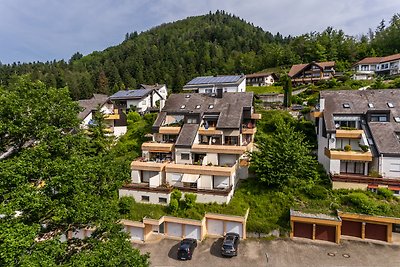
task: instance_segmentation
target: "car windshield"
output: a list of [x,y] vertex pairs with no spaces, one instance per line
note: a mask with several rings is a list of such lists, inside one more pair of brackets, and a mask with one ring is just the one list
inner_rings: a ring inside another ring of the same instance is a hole
[[224,244],[223,247],[225,249],[231,249],[234,247],[231,245]]

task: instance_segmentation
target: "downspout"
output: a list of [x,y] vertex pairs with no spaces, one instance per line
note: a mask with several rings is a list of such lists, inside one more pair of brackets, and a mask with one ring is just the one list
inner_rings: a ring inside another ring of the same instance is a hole
[[383,178],[382,160],[383,162],[383,155],[381,152],[379,162],[379,174],[382,175]]

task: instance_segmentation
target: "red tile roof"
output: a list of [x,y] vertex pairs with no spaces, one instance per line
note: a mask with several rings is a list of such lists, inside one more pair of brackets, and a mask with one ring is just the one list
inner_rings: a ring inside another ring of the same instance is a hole
[[382,61],[381,59],[380,63],[387,62],[395,60],[399,60],[400,58],[400,53],[398,54],[390,55],[382,58]]
[[366,64],[377,64],[381,62],[382,58],[383,57],[367,57],[356,63],[355,64],[355,65]]
[[335,61],[328,61],[326,62],[315,62],[307,64],[297,64],[292,66],[288,74],[291,78],[292,77],[311,64],[315,64],[323,69],[327,67],[334,67],[335,65]]

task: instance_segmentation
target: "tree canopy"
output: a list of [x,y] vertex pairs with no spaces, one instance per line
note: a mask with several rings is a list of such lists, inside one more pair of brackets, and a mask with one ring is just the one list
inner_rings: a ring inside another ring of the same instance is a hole
[[[121,232],[121,227],[117,222],[119,217],[117,190],[125,179],[118,175],[117,163],[113,165],[113,160],[106,152],[108,139],[101,139],[101,134],[86,134],[78,129],[77,104],[71,101],[67,88],[61,89],[47,88],[42,82],[31,82],[24,78],[18,78],[9,86],[0,88],[3,105],[0,109],[2,119],[0,123],[1,139],[1,151],[5,151],[8,147],[15,147],[14,152],[4,159],[0,160],[0,238],[0,266],[54,266],[58,265],[85,266],[148,266],[148,255],[142,255],[136,250],[132,249],[125,233]],[[61,243],[61,234],[85,228],[97,229],[90,237],[82,240],[74,238]],[[91,129],[92,133],[102,133],[98,130]],[[101,128],[101,122],[96,125]]]

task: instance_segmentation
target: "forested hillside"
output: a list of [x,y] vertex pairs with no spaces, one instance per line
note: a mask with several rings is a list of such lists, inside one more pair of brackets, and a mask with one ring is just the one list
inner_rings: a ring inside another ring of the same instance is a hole
[[125,41],[116,46],[83,57],[80,53],[74,54],[68,62],[63,61],[40,63],[18,63],[0,66],[0,84],[7,85],[12,75],[30,73],[33,80],[42,80],[46,85],[58,88],[68,86],[73,99],[88,98],[95,92],[110,94],[121,89],[134,88],[141,84],[165,83],[175,91],[179,91],[182,86],[193,77],[200,75],[229,74],[249,73],[259,71],[269,67],[286,66],[296,63],[315,61],[334,60],[338,62],[338,71],[348,69],[352,63],[367,56],[382,56],[400,52],[400,19],[399,14],[394,15],[386,27],[383,20],[375,30],[370,30],[369,34],[357,37],[348,36],[341,30],[337,30],[330,27],[321,33],[314,32],[295,37],[273,34],[232,15],[219,11],[202,16],[192,17],[172,23],[164,24],[139,34],[135,32],[126,35]]

